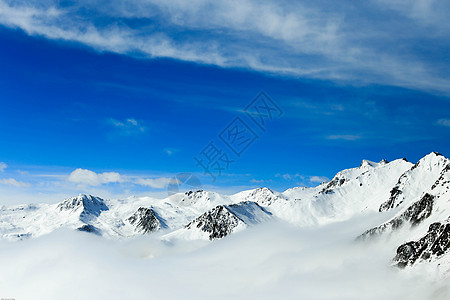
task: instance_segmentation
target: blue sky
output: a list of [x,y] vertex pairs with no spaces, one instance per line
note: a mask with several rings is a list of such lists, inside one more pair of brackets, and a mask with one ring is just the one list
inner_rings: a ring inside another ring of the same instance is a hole
[[[0,184],[1,200],[15,199],[20,202],[37,197],[54,199],[80,192],[95,193],[106,197],[152,193],[165,194],[167,181],[179,172],[194,172],[206,188],[227,193],[263,185],[281,191],[293,185],[313,185],[332,176],[341,169],[358,166],[362,159],[374,160],[404,158],[414,162],[433,150],[450,156],[450,106],[448,1],[368,1],[356,4],[350,1],[317,1],[313,4],[302,1],[238,1],[162,1],[0,1],[0,141]],[[258,137],[239,157],[220,141],[219,135],[237,116],[248,125]],[[264,132],[245,114],[244,109],[261,91],[265,91],[284,113],[268,121]],[[234,161],[213,181],[194,160],[212,140]]]

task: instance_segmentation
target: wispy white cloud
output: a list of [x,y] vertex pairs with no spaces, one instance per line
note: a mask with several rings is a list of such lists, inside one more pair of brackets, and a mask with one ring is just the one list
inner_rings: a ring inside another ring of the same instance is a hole
[[266,181],[262,179],[261,180],[255,179],[251,179],[250,182],[253,183],[257,183],[258,184],[263,183]]
[[[24,187],[22,188],[30,187],[31,185],[30,183],[19,181],[13,178],[0,178],[0,184],[8,186],[17,187]],[[0,172],[4,172],[7,167],[8,169],[8,165],[6,163],[2,162],[0,162]]]
[[139,53],[150,58],[165,57],[226,67],[242,67],[265,72],[312,78],[342,80],[354,83],[379,83],[437,92],[450,93],[447,65],[438,54],[434,57],[423,57],[423,50],[418,50],[417,44],[438,53],[440,47],[448,47],[448,36],[450,29],[447,24],[449,5],[446,1],[439,2],[418,0],[400,1],[379,0],[354,2],[344,1],[298,1],[292,2],[244,0],[238,1],[219,0],[215,1],[147,0],[78,1],[64,7],[48,2],[33,0],[12,1],[0,0],[0,24],[22,29],[31,35],[39,35],[47,38],[80,42],[98,50],[127,54]]
[[283,178],[285,180],[293,180],[304,179],[305,177],[299,173],[293,174],[285,173],[287,174],[280,174],[278,173],[274,175],[276,176],[274,177],[279,178]]
[[152,187],[153,188],[160,189],[165,188],[172,179],[170,178],[162,177],[158,177],[160,178],[139,178],[134,181],[135,184]]
[[330,135],[326,136],[326,139],[331,140],[336,140],[353,141],[358,140],[362,138],[361,136],[357,135]]
[[313,183],[320,183],[325,182],[330,180],[327,177],[323,176],[310,176],[309,179],[310,182]]
[[5,185],[17,187],[24,188],[29,187],[32,185],[29,183],[24,182],[20,181],[15,180],[17,179],[11,178],[7,178],[3,179],[0,179],[0,184]]
[[109,119],[110,124],[114,127],[122,134],[129,135],[143,133],[145,132],[147,128],[140,122],[133,118],[129,118],[125,120],[122,121],[111,118],[112,119]]
[[450,119],[439,119],[437,122],[438,125],[443,126],[450,126]]
[[164,148],[163,150],[165,154],[168,154],[166,155],[170,156],[174,154],[179,151],[178,149],[170,148]]

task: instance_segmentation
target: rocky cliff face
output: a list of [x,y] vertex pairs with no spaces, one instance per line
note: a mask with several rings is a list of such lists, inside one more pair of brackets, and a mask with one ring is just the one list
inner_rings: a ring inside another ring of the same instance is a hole
[[255,202],[245,201],[237,204],[227,205],[220,205],[206,212],[185,226],[185,230],[198,230],[202,232],[207,233],[210,240],[219,239],[228,235],[240,228],[244,228],[248,226],[268,220],[271,214]]
[[403,226],[408,224],[412,226],[416,226],[431,215],[434,201],[435,197],[425,192],[425,195],[406,209],[404,212],[385,223],[369,230],[363,233],[359,238],[364,239],[381,234],[387,231],[395,230]]
[[448,219],[444,222],[438,222],[430,224],[428,231],[425,236],[415,241],[412,241],[405,243],[398,247],[396,257],[395,255],[394,261],[398,267],[403,267],[412,265],[418,261],[430,261],[439,257],[449,252],[450,248],[450,224]]
[[402,205],[403,203],[411,201],[418,196],[433,189],[432,187],[437,184],[438,179],[444,176],[445,171],[450,162],[447,158],[436,152],[433,152],[426,156],[419,161],[407,171],[400,176],[396,185],[391,190],[389,199],[388,199],[380,205],[379,211],[381,212],[390,210]]
[[73,214],[79,214],[79,219],[85,222],[89,222],[91,218],[97,217],[104,211],[109,210],[103,199],[89,195],[81,194],[75,197],[69,198],[58,204],[57,209],[61,212],[67,212]]
[[228,210],[226,206],[220,205],[205,213],[200,216],[188,224],[184,227],[189,230],[196,228],[200,230],[209,234],[209,240],[219,239],[229,235],[240,223],[244,223],[239,218]]
[[101,234],[99,229],[94,226],[90,224],[86,224],[76,229],[79,231],[90,233],[97,234],[95,235],[99,235]]
[[[397,183],[391,190],[389,199],[382,203],[378,211],[385,215],[387,211],[396,212],[395,216],[386,222],[363,233],[358,239],[364,240],[376,237],[388,236],[396,241],[405,241],[397,247],[397,252],[393,260],[394,264],[400,267],[412,266],[424,262],[438,260],[448,252],[449,246],[449,231],[450,227],[448,217],[450,213],[450,160],[438,153],[433,152],[423,158],[403,174],[400,177]],[[422,234],[421,238],[416,237]]]
[[151,208],[140,207],[134,214],[126,220],[130,222],[130,224],[134,225],[137,232],[141,232],[145,234],[153,232],[159,230],[161,227],[161,222],[158,217],[154,210],[150,209]]

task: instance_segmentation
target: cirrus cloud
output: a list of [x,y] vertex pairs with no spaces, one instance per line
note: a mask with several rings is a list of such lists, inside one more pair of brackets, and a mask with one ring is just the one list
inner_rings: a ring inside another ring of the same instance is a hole
[[326,139],[331,140],[340,140],[349,141],[353,141],[361,139],[361,136],[357,135],[330,135],[326,136]]
[[[221,0],[213,1],[199,0],[187,2],[178,0],[79,1],[61,4],[51,1],[23,0],[0,0],[0,24],[13,28],[20,28],[29,34],[43,36],[49,39],[75,41],[99,50],[150,58],[164,57],[224,67],[246,68],[262,72],[309,78],[336,80],[359,84],[384,84],[449,94],[448,63],[444,56],[450,46],[447,38],[450,31],[448,24],[450,5],[447,1],[410,0],[406,2],[378,0],[353,2],[349,0],[339,1],[261,1],[251,0],[229,1]],[[432,53],[427,57],[424,53]]]

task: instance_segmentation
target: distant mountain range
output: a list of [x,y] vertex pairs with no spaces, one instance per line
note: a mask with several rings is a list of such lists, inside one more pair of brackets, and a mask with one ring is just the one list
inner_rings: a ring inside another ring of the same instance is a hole
[[35,238],[61,228],[69,228],[113,239],[122,239],[144,234],[152,234],[163,240],[180,239],[190,240],[197,239],[215,240],[264,222],[275,220],[289,223],[299,227],[314,227],[347,220],[370,213],[377,213],[383,221],[374,227],[362,230],[360,235],[355,237],[355,243],[385,238],[387,244],[396,246],[397,252],[392,254],[392,264],[401,267],[413,266],[425,262],[438,265],[450,272],[450,260],[447,254],[450,247],[450,160],[438,153],[433,152],[419,160],[416,164],[400,159],[390,162],[383,160],[378,163],[364,160],[359,167],[344,170],[336,174],[332,180],[311,188],[295,187],[280,193],[264,188],[245,191],[232,195],[226,195],[200,190],[172,195],[163,200],[146,197],[134,197],[106,200],[89,195],[79,195],[55,204],[33,204],[0,208],[0,239],[21,240],[27,238]]

